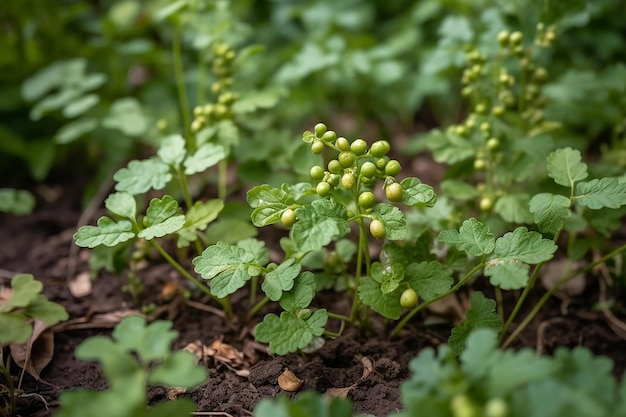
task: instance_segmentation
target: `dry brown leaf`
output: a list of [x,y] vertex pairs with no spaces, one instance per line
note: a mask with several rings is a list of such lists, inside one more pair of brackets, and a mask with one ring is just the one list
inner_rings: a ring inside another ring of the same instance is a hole
[[38,381],[41,381],[40,374],[43,369],[50,363],[54,353],[54,336],[50,325],[39,320],[35,320],[33,330],[33,334],[25,344],[11,344],[10,349],[11,355],[18,366],[24,369]]
[[168,390],[166,395],[168,400],[173,401],[177,399],[178,395],[188,392],[186,388],[182,388],[176,387],[175,388],[171,388]]
[[293,372],[286,368],[282,374],[278,378],[278,383],[281,389],[288,392],[294,392],[299,390],[303,383],[303,380],[299,379]]
[[361,356],[360,360],[364,368],[363,371],[362,376],[359,382],[365,380],[370,376],[373,371],[374,367],[372,360],[365,356]]
[[220,338],[213,341],[209,347],[210,356],[214,357],[216,360],[227,363],[237,365],[243,365],[244,361],[244,354],[229,344],[223,343],[221,338]]
[[356,385],[352,385],[352,386],[341,388],[330,388],[325,391],[324,394],[325,397],[340,398],[345,399],[349,393]]
[[84,271],[79,274],[72,280],[68,284],[69,290],[72,295],[77,298],[81,298],[91,294],[92,290],[92,282],[89,271]]

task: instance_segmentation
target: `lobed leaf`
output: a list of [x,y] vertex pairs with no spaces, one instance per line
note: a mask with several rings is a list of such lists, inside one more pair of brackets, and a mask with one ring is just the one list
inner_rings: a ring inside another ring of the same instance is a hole
[[489,227],[473,217],[464,221],[458,231],[454,230],[444,230],[439,233],[438,240],[443,243],[447,243],[456,247],[466,252],[470,255],[476,257],[489,254],[493,252],[495,248],[495,238]]
[[23,344],[26,343],[33,333],[33,328],[28,317],[21,313],[15,312],[0,312],[0,327],[2,330],[0,333],[0,347],[13,343]]
[[35,205],[35,198],[30,192],[23,190],[19,190],[7,188],[0,188],[0,211],[17,215],[25,215],[31,213]]
[[304,348],[317,336],[321,336],[324,330],[328,317],[326,309],[319,309],[304,319],[305,315],[300,315],[286,311],[282,313],[279,317],[271,313],[265,316],[264,320],[256,328],[256,339],[261,342],[268,343],[270,352],[280,355],[284,355]]
[[136,99],[132,97],[124,97],[113,102],[106,117],[102,121],[102,126],[111,129],[115,129],[120,131],[126,135],[132,137],[137,137],[142,135],[148,130],[148,120],[143,111],[140,102]]
[[135,199],[131,194],[124,192],[117,192],[109,195],[106,199],[104,203],[107,210],[114,214],[125,218],[129,220],[134,220],[136,215],[137,208]]
[[114,221],[108,217],[104,216],[98,219],[97,226],[85,225],[87,226],[81,226],[73,236],[74,240],[77,246],[92,248],[102,245],[112,247],[129,240],[136,236],[132,229],[132,223],[127,220]]
[[582,157],[580,151],[568,147],[566,148],[558,149],[550,153],[547,158],[547,163],[548,175],[555,180],[556,183],[567,187],[573,188],[576,182],[584,179],[588,176],[586,164],[582,162]]
[[296,214],[298,220],[291,229],[290,234],[291,238],[295,241],[300,251],[304,252],[318,250],[329,244],[332,241],[344,236],[350,232],[350,227],[347,219],[347,213],[345,207],[339,203],[329,199],[314,200],[312,203],[296,210]]
[[615,209],[620,207],[626,204],[626,183],[622,182],[620,183],[617,178],[609,178],[595,179],[588,182],[581,182],[576,185],[576,200],[579,204],[594,210],[600,209],[604,207]]
[[410,286],[414,289],[420,298],[427,301],[436,297],[449,291],[454,281],[451,275],[450,271],[446,270],[438,261],[424,261],[419,263],[411,263],[406,268],[405,277]]
[[540,233],[532,231],[528,231],[527,227],[519,227],[512,232],[509,232],[496,240],[495,253],[499,259],[511,258],[524,263],[533,264],[544,262],[552,258],[554,253],[558,247],[552,240],[544,239]]
[[227,157],[226,149],[223,146],[212,143],[205,143],[197,149],[197,150],[194,154],[187,157],[184,162],[185,172],[186,175],[191,175],[200,172],[202,172],[216,164]]
[[529,204],[529,196],[525,193],[515,193],[500,197],[497,200],[494,207],[494,211],[505,221],[509,223],[530,223],[534,220],[528,208]]
[[399,283],[403,280],[405,275],[404,266],[399,263],[383,265],[381,262],[374,262],[371,266],[371,277],[381,284],[381,291],[386,294],[392,292],[399,287]]
[[435,205],[437,198],[436,194],[433,188],[429,185],[422,183],[418,178],[404,178],[400,183],[402,187],[403,191],[401,202],[412,207],[431,207]]
[[[152,370],[148,381],[152,384],[156,384],[171,387],[175,387],[192,388],[205,382],[208,377],[208,371],[203,367],[197,366],[196,359],[193,354],[184,350],[180,350],[167,355],[161,364]],[[181,411],[175,410],[178,414]]]
[[360,301],[367,305],[380,314],[387,318],[397,320],[400,316],[402,312],[402,308],[400,304],[400,296],[403,290],[403,289],[399,287],[392,291],[384,294],[381,287],[383,284],[372,277],[367,277],[361,280],[361,283],[358,289]]
[[28,316],[44,322],[48,324],[55,324],[68,319],[69,315],[63,306],[57,303],[49,301],[45,295],[39,293],[26,308],[25,312]]
[[275,223],[279,221],[283,211],[296,201],[292,195],[283,189],[276,188],[266,185],[257,186],[249,190],[247,194],[247,201],[250,207],[254,209],[251,218],[254,225],[260,227]]
[[251,277],[248,271],[248,267],[254,264],[254,255],[240,247],[222,242],[218,243],[205,249],[200,256],[195,257],[192,261],[196,273],[200,274],[202,278],[210,280],[210,287],[213,294],[218,297],[222,298],[233,293],[244,285]]
[[514,290],[526,287],[528,281],[529,265],[521,262],[514,258],[507,258],[505,259],[497,259],[490,261],[488,265],[484,268],[484,274],[490,277],[490,283],[505,290]]
[[187,212],[185,216],[185,222],[183,228],[177,231],[179,238],[177,242],[177,247],[183,247],[187,246],[198,238],[197,232],[206,229],[209,223],[215,220],[224,207],[224,202],[220,199],[214,199],[203,202],[201,201],[196,201],[192,207]]
[[299,274],[294,281],[293,287],[288,291],[282,293],[279,302],[283,309],[292,313],[309,306],[315,295],[316,289],[316,281],[315,276],[312,272],[306,271]]
[[273,301],[278,301],[284,292],[292,289],[294,285],[294,281],[300,272],[302,266],[291,259],[288,260],[279,265],[277,268],[267,273],[265,276],[261,287],[269,299]]
[[172,234],[180,230],[184,226],[185,220],[185,216],[181,214],[169,218],[159,223],[150,226],[142,230],[138,233],[138,237],[150,240]]
[[391,204],[383,203],[379,203],[374,208],[372,212],[372,218],[379,220],[383,223],[386,235],[385,237],[390,240],[401,240],[405,239],[407,234],[406,221],[404,214],[401,210]]
[[182,163],[186,155],[186,146],[184,138],[180,135],[171,135],[163,139],[157,153],[157,154],[161,160],[167,164],[176,168]]
[[548,193],[541,193],[534,196],[530,201],[530,212],[534,214],[534,220],[542,232],[555,234],[563,228],[566,219],[571,216],[570,203],[569,199],[561,195],[556,195]]
[[171,180],[172,176],[169,170],[169,166],[157,157],[153,157],[145,160],[134,160],[129,162],[128,166],[117,171],[113,177],[117,183],[115,187],[116,191],[124,191],[134,195],[142,194],[151,189],[159,190],[164,188]]
[[460,355],[464,351],[466,339],[476,328],[489,328],[498,331],[501,329],[501,321],[496,309],[496,302],[485,297],[481,291],[475,291],[470,298],[470,307],[466,312],[466,317],[464,322],[454,327],[448,340],[448,344],[452,350],[456,355]]
[[12,292],[10,297],[4,304],[0,304],[0,312],[7,312],[13,309],[27,307],[43,289],[43,284],[39,281],[35,280],[31,274],[17,274],[11,281]]

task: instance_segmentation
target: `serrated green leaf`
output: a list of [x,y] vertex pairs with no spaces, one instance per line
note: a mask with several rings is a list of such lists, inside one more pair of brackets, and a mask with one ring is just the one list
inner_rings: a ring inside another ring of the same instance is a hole
[[143,238],[147,240],[151,240],[155,238],[159,238],[167,235],[172,234],[178,231],[184,226],[185,220],[185,216],[181,214],[169,218],[161,222],[150,226],[145,228],[138,233],[138,237]]
[[43,284],[39,281],[35,280],[33,276],[29,274],[18,274],[11,280],[12,296],[2,305],[0,305],[0,312],[7,312],[15,308],[21,308],[29,305],[43,289]]
[[533,219],[532,215],[529,210],[529,196],[525,193],[514,193],[498,198],[494,207],[494,211],[505,221],[509,223],[531,223]]
[[143,135],[148,130],[148,119],[144,114],[141,105],[138,100],[132,97],[126,97],[117,100],[112,104],[107,115],[102,121],[102,126],[111,129],[116,129],[128,136],[135,137]]
[[561,195],[556,195],[548,193],[541,193],[536,195],[531,199],[529,204],[530,212],[534,214],[534,220],[542,232],[555,234],[563,228],[566,219],[571,216],[570,203],[569,199]]
[[265,275],[261,288],[270,300],[277,301],[281,298],[283,292],[291,290],[294,284],[294,280],[298,275],[300,273],[301,265],[292,259],[288,259],[276,268]]
[[205,279],[211,280],[210,283],[211,290],[214,295],[221,298],[233,293],[244,285],[251,277],[248,271],[248,267],[254,264],[254,255],[242,248],[222,242],[218,243],[205,249],[200,256],[195,257],[192,261],[195,272],[201,275]]
[[117,346],[128,352],[136,352],[139,356],[144,364],[154,361],[162,360],[166,358],[170,352],[171,348],[171,344],[178,336],[178,332],[171,330],[172,323],[170,321],[158,320],[147,325],[145,317],[139,316],[130,316],[125,318],[117,325],[113,331],[112,336]]
[[26,308],[25,313],[29,316],[49,324],[55,324],[68,319],[68,314],[62,305],[49,301],[45,295],[39,293]]
[[266,185],[257,186],[249,190],[247,194],[247,201],[250,207],[254,209],[251,216],[252,221],[255,226],[260,227],[275,223],[279,221],[284,210],[296,202],[293,196],[284,189],[275,188],[265,184]]
[[117,183],[115,187],[116,191],[124,191],[134,195],[142,194],[151,189],[159,190],[164,188],[171,180],[172,176],[169,170],[169,166],[156,157],[144,160],[133,160],[129,162],[128,166],[117,171],[113,177]]
[[433,188],[429,185],[422,183],[419,179],[410,177],[402,180],[400,183],[402,187],[403,191],[401,202],[412,207],[431,207],[435,205],[437,197]]
[[152,370],[149,379],[149,383],[162,385],[168,387],[177,387],[192,388],[207,381],[208,374],[205,368],[197,365],[193,354],[186,351],[178,351],[167,355],[164,361]]
[[399,300],[403,289],[399,287],[395,290],[388,293],[384,293],[381,287],[381,283],[371,277],[367,277],[361,280],[361,283],[358,289],[360,301],[369,306],[374,310],[385,317],[396,320],[399,318],[402,312],[402,308]]
[[554,253],[558,247],[552,240],[544,239],[540,233],[532,231],[528,231],[527,227],[519,227],[512,232],[509,232],[496,240],[495,254],[499,259],[508,258],[512,258],[525,263],[531,264],[535,264],[546,261],[552,258]]
[[404,279],[405,275],[404,267],[402,264],[398,263],[384,265],[378,261],[371,264],[371,277],[381,284],[381,290],[385,295],[392,292],[399,287],[399,283]]
[[450,271],[446,270],[438,261],[425,261],[418,263],[411,263],[406,267],[405,278],[409,284],[416,292],[420,298],[427,301],[436,297],[449,291],[454,282]]
[[29,191],[4,188],[0,190],[0,211],[17,215],[25,215],[31,213],[35,205],[35,198]]
[[407,231],[405,217],[402,211],[393,205],[385,203],[379,203],[374,208],[372,212],[372,218],[379,220],[383,223],[385,231],[385,237],[390,240],[405,240]]
[[453,230],[445,230],[440,232],[438,239],[441,242],[450,244],[466,252],[470,255],[476,257],[489,254],[493,252],[495,248],[495,238],[489,227],[473,217],[464,221],[459,231]]
[[209,223],[215,220],[224,207],[224,202],[220,199],[214,199],[203,202],[201,201],[196,201],[192,207],[188,211],[185,216],[185,223],[182,229],[178,230],[179,238],[177,242],[177,247],[184,247],[188,246],[190,242],[197,240],[198,236],[197,232],[206,229]]
[[465,321],[453,328],[450,336],[448,340],[448,344],[452,350],[456,355],[460,355],[464,350],[466,340],[472,331],[478,328],[489,328],[499,332],[501,325],[500,318],[496,311],[496,302],[485,297],[481,292],[478,291],[473,293],[470,299],[470,307],[467,311]]
[[157,153],[157,154],[162,161],[169,165],[176,167],[183,161],[186,155],[186,146],[185,141],[181,135],[171,135],[163,139]]
[[589,208],[595,210],[605,207],[615,209],[620,207],[626,204],[626,183],[620,183],[617,178],[604,178],[600,179],[595,179],[588,182],[581,182],[576,185],[576,201],[581,205]]
[[237,246],[245,250],[253,256],[253,263],[260,265],[266,265],[270,260],[269,252],[264,242],[257,239],[250,238],[248,239],[244,239],[237,242]]
[[85,225],[87,226],[81,226],[73,236],[76,246],[92,248],[101,245],[112,247],[129,240],[136,236],[132,229],[132,223],[127,220],[114,221],[110,218],[103,216],[98,219],[97,226]]
[[296,278],[292,289],[283,293],[279,301],[282,308],[287,311],[294,313],[298,310],[308,307],[315,296],[316,288],[316,282],[315,275],[308,271],[300,273]]
[[178,213],[179,207],[178,203],[174,198],[169,195],[164,195],[162,199],[156,198],[152,198],[146,211],[146,215],[143,220],[144,225],[149,226],[160,223],[168,219]]
[[308,318],[304,319],[293,313],[286,311],[280,314],[280,318],[274,314],[270,314],[266,315],[263,321],[257,326],[255,335],[257,340],[261,342],[268,343],[270,352],[280,355],[284,355],[288,353],[294,352],[307,346],[312,341],[314,337],[322,335],[328,318],[327,310],[321,309],[311,314]]
[[490,277],[490,283],[505,290],[514,290],[526,287],[527,283],[528,283],[529,265],[521,262],[519,260],[512,258],[507,258],[505,259],[498,259],[490,261],[488,265],[484,267],[484,274]]
[[576,182],[584,179],[588,176],[586,164],[582,162],[582,157],[580,151],[568,147],[566,148],[558,149],[550,153],[547,158],[547,163],[548,175],[555,180],[556,183],[567,187],[573,188]]
[[125,218],[129,220],[134,220],[136,215],[137,208],[135,199],[131,194],[124,192],[117,192],[109,195],[104,202],[106,209],[112,213]]
[[227,157],[226,149],[222,145],[218,145],[213,143],[205,143],[192,155],[189,156],[184,160],[185,174],[190,175],[200,172],[202,172],[216,164]]
[[0,333],[0,346],[4,346],[12,343],[25,344],[31,336],[33,331],[32,325],[28,318],[23,314],[15,312],[0,312],[0,328],[3,330]]
[[344,206],[330,199],[315,200],[311,204],[295,210],[298,220],[291,229],[290,234],[291,238],[295,241],[300,251],[304,252],[317,250],[322,248],[327,245],[332,241],[344,236],[350,232],[350,227],[347,219],[347,213]]

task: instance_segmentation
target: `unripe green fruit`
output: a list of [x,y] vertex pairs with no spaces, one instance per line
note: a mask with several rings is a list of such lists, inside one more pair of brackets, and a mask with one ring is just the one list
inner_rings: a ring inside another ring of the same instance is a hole
[[335,144],[340,151],[344,151],[345,152],[350,150],[350,144],[348,140],[344,137],[340,137],[336,140]]
[[384,168],[385,172],[386,175],[390,176],[394,176],[394,177],[400,173],[401,169],[401,164],[396,160],[389,160],[386,164]]
[[498,33],[497,38],[498,41],[501,46],[505,46],[507,45],[509,41],[510,35],[508,31],[502,31]]
[[404,308],[410,308],[414,307],[417,303],[418,299],[417,293],[412,288],[408,288],[404,290],[405,291],[401,294],[400,301],[400,305]]
[[331,173],[338,174],[342,173],[343,172],[343,168],[341,163],[337,160],[330,160],[328,164],[328,169]]
[[388,184],[385,188],[385,192],[386,198],[390,201],[394,202],[401,201],[403,194],[403,190],[402,186],[398,183],[396,182],[392,182],[394,183]]
[[329,194],[330,190],[331,190],[331,186],[329,183],[322,181],[316,186],[316,191],[319,196],[324,197]]
[[367,142],[362,139],[355,139],[350,146],[350,150],[356,155],[358,156],[362,155],[366,152],[367,148]]
[[492,398],[485,403],[484,413],[486,417],[508,417],[508,405],[504,399],[498,398]]
[[500,141],[496,138],[491,138],[487,141],[486,145],[488,150],[493,151],[497,149],[500,145]]
[[543,67],[538,67],[540,68],[536,68],[532,76],[532,80],[535,82],[542,83],[548,80],[548,74],[547,70]]
[[323,152],[325,146],[323,142],[319,140],[315,140],[311,145],[311,149],[312,153],[317,154],[319,154]]
[[341,152],[338,157],[339,162],[343,168],[348,168],[353,166],[355,162],[355,158],[353,153],[349,152]]
[[385,155],[390,149],[390,145],[387,141],[383,140],[379,140],[379,141],[374,142],[370,148],[370,154],[375,157],[379,158]]
[[503,115],[505,111],[505,109],[503,106],[499,105],[492,107],[492,114],[499,117]]
[[335,187],[338,185],[339,185],[340,180],[340,176],[337,174],[331,174],[328,179],[327,181],[331,186]]
[[376,172],[376,167],[373,162],[367,161],[361,166],[360,173],[365,177],[366,177],[370,178],[374,176]]
[[327,131],[322,135],[321,140],[325,142],[334,142],[337,138],[336,133],[333,131]]
[[341,183],[342,187],[348,190],[352,189],[355,184],[355,178],[353,174],[351,173],[345,173],[342,177],[341,179]]
[[290,209],[286,209],[282,214],[281,217],[281,221],[284,226],[289,228],[290,227],[294,224],[296,220],[296,216],[294,210]]
[[378,158],[375,163],[377,169],[382,170],[383,170],[387,162],[387,159],[383,158]]
[[486,166],[485,160],[481,158],[478,158],[474,160],[474,164],[473,165],[475,170],[481,171],[479,170],[484,170]]
[[374,237],[378,239],[382,239],[385,238],[386,234],[385,229],[383,223],[379,220],[376,219],[371,221],[369,228],[372,235]]
[[517,31],[512,33],[511,32],[510,38],[509,38],[512,45],[520,45],[523,39],[523,35],[521,32]]
[[492,209],[494,204],[493,199],[489,197],[482,197],[479,203],[479,206],[482,211],[488,211]]
[[323,123],[317,123],[314,128],[315,133],[318,138],[320,138],[326,133],[327,129],[326,125]]
[[376,202],[376,198],[374,194],[370,191],[366,191],[361,193],[358,197],[358,204],[362,207],[367,209],[372,207],[374,206]]
[[317,180],[321,180],[324,176],[325,172],[323,168],[320,166],[313,166],[310,171],[310,175],[313,179]]

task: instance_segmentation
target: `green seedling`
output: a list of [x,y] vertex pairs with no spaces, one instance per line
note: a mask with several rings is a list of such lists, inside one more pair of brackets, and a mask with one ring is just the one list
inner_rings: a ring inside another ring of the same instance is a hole
[[4,404],[0,409],[0,414],[6,416],[14,415],[16,404],[26,366],[23,367],[18,386],[14,387],[13,378],[6,367],[3,355],[4,347],[13,344],[25,344],[32,337],[34,321],[38,320],[47,324],[52,325],[68,319],[68,315],[63,306],[48,300],[46,296],[42,294],[43,284],[39,281],[35,280],[33,276],[28,274],[19,274],[11,279],[11,289],[8,293],[8,298],[0,298],[0,348],[0,381],[8,399],[4,401],[5,393],[2,394]]
[[96,336],[87,340],[76,348],[76,357],[82,360],[99,361],[110,386],[104,391],[81,390],[63,393],[60,398],[61,408],[55,413],[55,417],[69,417],[89,415],[124,417],[182,417],[190,415],[196,407],[190,399],[181,398],[148,406],[147,388],[154,385],[179,388],[192,388],[207,381],[207,370],[196,365],[194,356],[186,351],[171,351],[171,343],[179,336],[177,332],[170,330],[171,322],[165,321],[156,321],[147,325],[145,318],[138,316],[131,316],[124,319],[115,327],[111,338],[103,336]]

